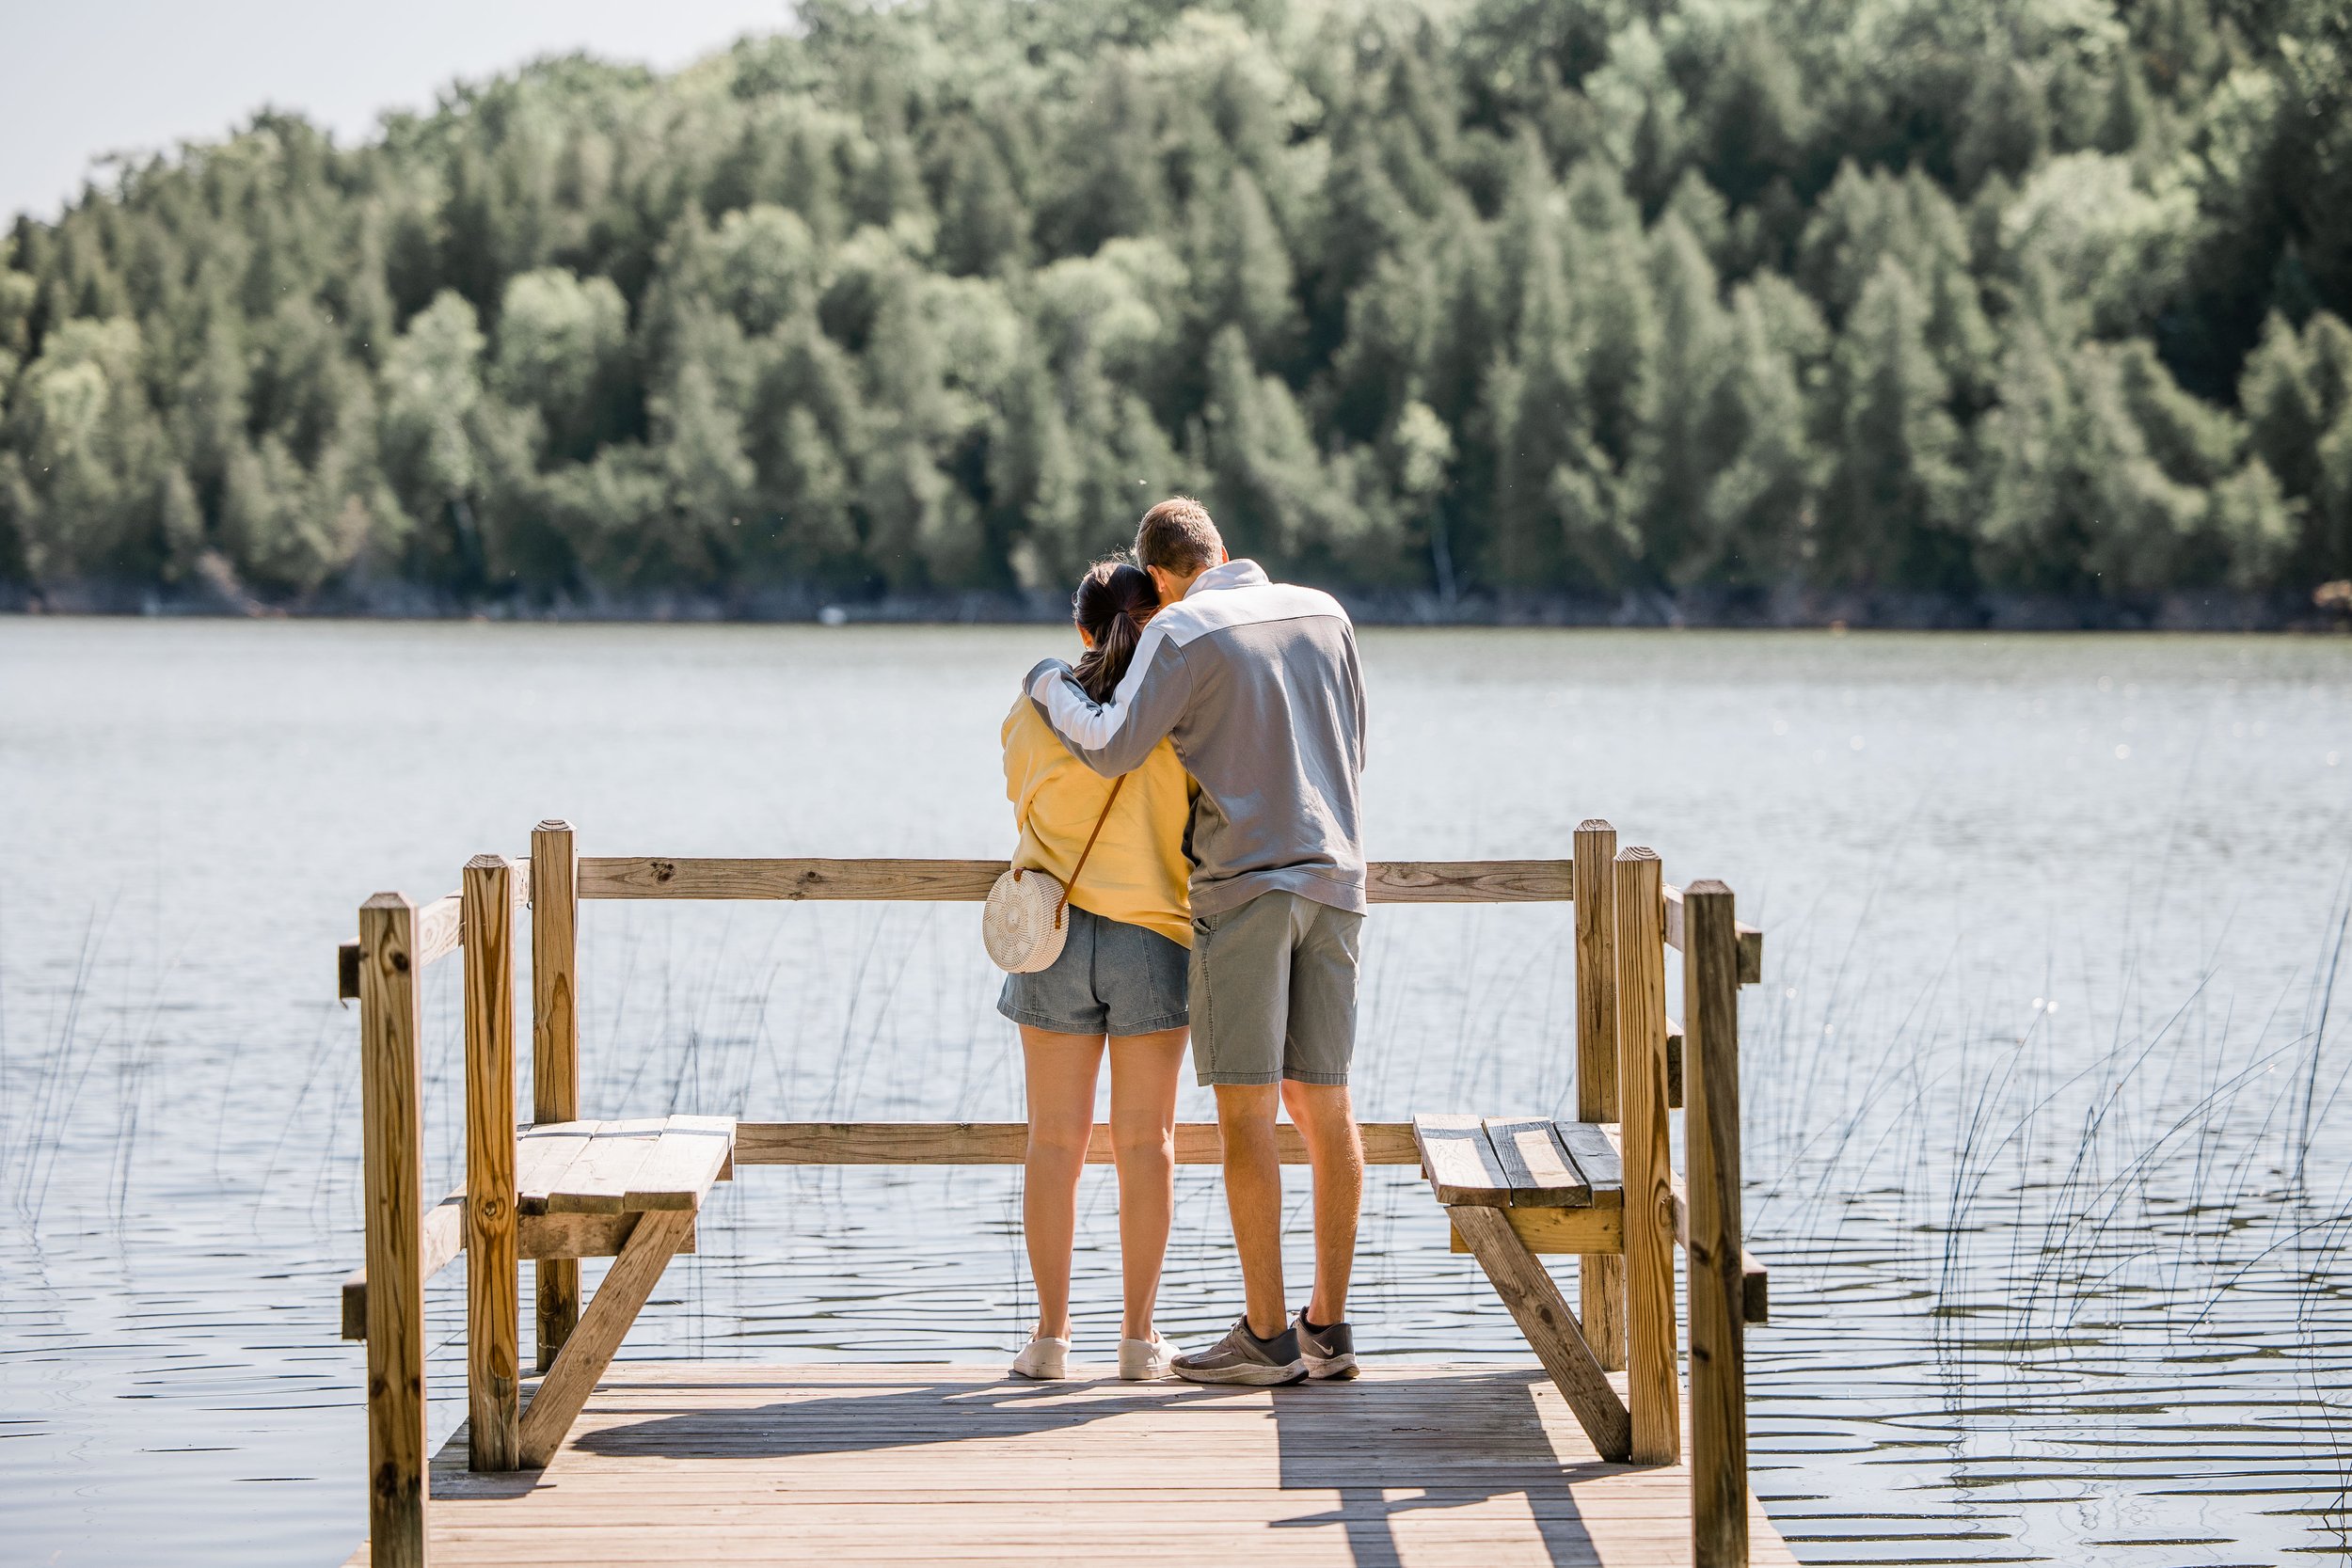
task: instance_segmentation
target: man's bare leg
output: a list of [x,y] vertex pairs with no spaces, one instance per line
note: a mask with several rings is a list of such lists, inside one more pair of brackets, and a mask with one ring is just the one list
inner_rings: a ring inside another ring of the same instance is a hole
[[1245,1289],[1245,1309],[1250,1332],[1263,1339],[1279,1336],[1289,1323],[1281,1264],[1281,1181],[1275,1130],[1279,1093],[1277,1085],[1216,1085],[1223,1150],[1223,1166],[1229,1210]]
[[1311,1323],[1327,1325],[1344,1322],[1362,1194],[1364,1161],[1349,1089],[1344,1085],[1323,1085],[1286,1081],[1281,1085],[1282,1098],[1306,1144],[1313,1182],[1315,1279],[1306,1315]]

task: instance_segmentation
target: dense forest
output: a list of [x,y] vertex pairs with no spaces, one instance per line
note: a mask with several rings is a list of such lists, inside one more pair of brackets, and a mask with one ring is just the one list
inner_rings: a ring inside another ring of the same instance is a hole
[[2142,607],[2201,595],[2294,607],[2352,564],[2352,13],[2337,0],[921,0],[889,8],[812,0],[790,26],[666,76],[573,56],[466,87],[346,149],[297,118],[265,112],[230,139],[111,167],[53,223],[20,216],[0,246],[0,585],[21,604],[161,602],[510,610],[1047,600],[1166,492],[1201,495],[1239,552],[1378,606],[1682,605],[1704,614],[1978,614],[1989,604]]

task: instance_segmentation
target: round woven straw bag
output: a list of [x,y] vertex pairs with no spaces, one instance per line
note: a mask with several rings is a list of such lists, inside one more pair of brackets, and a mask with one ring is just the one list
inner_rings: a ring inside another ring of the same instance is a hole
[[999,968],[1013,974],[1034,973],[1048,968],[1057,959],[1067,941],[1067,924],[1062,914],[1068,893],[1052,875],[1039,870],[1015,868],[999,875],[985,902],[983,919],[983,941],[990,958]]
[[[999,968],[1013,974],[1035,973],[1048,968],[1059,958],[1067,940],[1069,890],[1047,872],[1027,868],[1012,868],[999,876],[987,897],[983,913],[983,942],[990,958]],[[1114,782],[1111,792],[1073,872],[1073,886],[1123,785],[1124,776]]]

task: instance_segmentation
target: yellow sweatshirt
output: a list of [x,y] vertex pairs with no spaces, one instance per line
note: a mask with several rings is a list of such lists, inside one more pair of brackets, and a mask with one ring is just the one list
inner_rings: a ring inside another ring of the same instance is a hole
[[[1130,774],[1071,895],[1071,903],[1101,917],[1142,927],[1190,946],[1189,864],[1183,850],[1194,786],[1168,740],[1163,739]],[[1044,870],[1066,885],[1113,785],[1073,756],[1041,718],[1025,693],[1014,704],[1002,730],[1009,799],[1014,803],[1022,835],[1010,863],[1017,867]]]

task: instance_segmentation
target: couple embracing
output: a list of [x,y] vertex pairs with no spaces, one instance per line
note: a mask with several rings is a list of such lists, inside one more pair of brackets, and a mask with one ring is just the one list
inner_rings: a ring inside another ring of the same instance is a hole
[[[1104,562],[1089,571],[1073,604],[1084,655],[1073,667],[1051,658],[1032,669],[1004,729],[1005,767],[1021,834],[1011,874],[1043,872],[1067,891],[1059,952],[1043,967],[1008,975],[998,1009],[1021,1026],[1029,1114],[1024,1218],[1041,1319],[1012,1370],[1033,1379],[1067,1376],[1071,1263],[1077,1187],[1092,1125],[1098,1069],[1107,1051],[1123,1266],[1122,1378],[1267,1385],[1355,1376],[1357,1363],[1345,1312],[1362,1183],[1362,1156],[1349,1093],[1366,871],[1359,832],[1359,784],[1364,753],[1364,693],[1351,623],[1329,594],[1271,581],[1254,562],[1230,560],[1214,522],[1198,502],[1177,498],[1152,507],[1137,529],[1134,564]],[[1245,1312],[1218,1344],[1180,1355],[1152,1325],[1173,1200],[1172,1135],[1178,1073],[1189,1032],[1197,1078],[1216,1093],[1229,1210],[1244,1284]],[[1313,1177],[1314,1281],[1295,1322],[1284,1291],[1277,1112],[1285,1105],[1305,1142]]]

